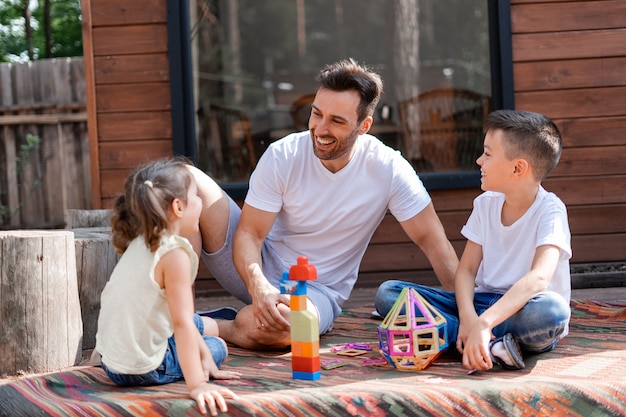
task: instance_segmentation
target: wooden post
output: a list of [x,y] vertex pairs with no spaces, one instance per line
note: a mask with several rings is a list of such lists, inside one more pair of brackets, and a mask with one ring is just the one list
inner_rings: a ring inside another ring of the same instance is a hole
[[70,231],[58,230],[50,231],[32,230],[0,231],[0,332],[2,351],[0,355],[0,374],[13,375],[24,373],[53,371],[75,365],[82,357],[81,337],[82,333],[82,324],[76,274],[74,234]]
[[95,227],[111,227],[110,218],[111,218],[112,210],[108,209],[93,210],[71,209],[65,210],[66,229],[90,228]]
[[95,338],[97,331],[97,322],[99,314],[101,294],[112,272],[120,257],[114,250],[111,240],[111,225],[110,221],[112,210],[108,209],[94,210],[68,209],[65,214],[66,228],[73,230],[75,237],[76,262],[78,286],[83,325],[83,350],[93,349],[95,345]]
[[111,240],[110,228],[86,228],[82,229],[74,229],[75,239],[77,274],[79,294],[83,326],[83,343],[81,347],[85,350],[95,348],[95,338],[97,331],[97,322],[99,314],[101,294],[110,277],[113,270],[119,259],[120,255],[115,252]]

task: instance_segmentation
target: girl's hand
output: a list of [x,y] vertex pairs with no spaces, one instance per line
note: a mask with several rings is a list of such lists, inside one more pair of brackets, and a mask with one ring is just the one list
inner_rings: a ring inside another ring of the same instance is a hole
[[201,361],[205,379],[205,380],[209,382],[210,378],[217,379],[237,379],[241,377],[241,373],[236,371],[224,371],[219,369],[215,364],[212,357],[208,357],[204,356]]
[[206,414],[206,405],[208,405],[211,415],[216,416],[218,407],[221,412],[227,412],[228,410],[225,398],[238,399],[239,397],[233,392],[227,388],[205,382],[203,382],[190,391],[190,397],[195,400],[202,414]]
[[218,369],[216,370],[217,371],[211,372],[210,376],[214,379],[220,380],[233,379],[238,379],[242,376],[241,372],[235,371],[228,371]]

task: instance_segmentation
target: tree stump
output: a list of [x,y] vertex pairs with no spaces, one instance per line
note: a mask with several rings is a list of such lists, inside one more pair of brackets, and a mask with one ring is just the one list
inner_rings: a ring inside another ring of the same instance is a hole
[[111,235],[110,228],[86,228],[73,230],[75,237],[76,262],[78,286],[83,326],[83,349],[91,349],[95,347],[95,338],[97,331],[97,322],[99,314],[101,294],[110,277],[112,272],[120,257],[115,251],[111,242]]
[[76,272],[74,234],[69,231],[18,230],[0,232],[0,336],[2,340],[0,358],[0,375],[15,375],[25,373],[53,371],[75,365],[82,357],[81,337],[82,327]]
[[88,228],[97,227],[110,227],[111,223],[110,218],[111,218],[112,210],[108,209],[92,210],[68,209],[65,213],[66,229]]
[[111,218],[112,210],[108,209],[94,210],[68,209],[65,214],[67,229],[72,229],[75,236],[76,262],[78,284],[83,326],[83,349],[93,349],[95,345],[95,338],[97,331],[97,322],[99,314],[101,294],[120,256],[115,251],[111,242]]

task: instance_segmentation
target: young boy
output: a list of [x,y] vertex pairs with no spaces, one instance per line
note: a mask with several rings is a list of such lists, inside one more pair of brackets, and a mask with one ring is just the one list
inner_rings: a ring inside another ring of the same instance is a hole
[[472,370],[490,370],[495,362],[507,369],[521,369],[525,366],[521,352],[538,353],[550,351],[567,334],[570,315],[570,233],[565,205],[559,198],[542,187],[541,182],[558,163],[562,148],[560,132],[554,123],[543,115],[524,111],[500,110],[490,114],[485,123],[484,153],[476,160],[481,169],[481,190],[486,191],[475,199],[473,211],[461,232],[468,240],[455,276],[455,293],[400,281],[387,281],[378,288],[375,301],[377,310],[384,318],[404,286],[412,287],[447,318],[448,342],[463,354],[463,367]]

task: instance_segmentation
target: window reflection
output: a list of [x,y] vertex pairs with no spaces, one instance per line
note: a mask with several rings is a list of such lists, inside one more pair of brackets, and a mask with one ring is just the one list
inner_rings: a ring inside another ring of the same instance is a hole
[[294,131],[306,129],[312,94],[315,90],[317,73],[325,65],[350,56],[379,72],[383,78],[385,89],[371,132],[390,146],[400,150],[414,165],[418,172],[456,172],[476,169],[475,161],[482,148],[482,118],[490,111],[490,79],[487,1],[483,0],[305,0],[198,0],[191,2],[195,92],[197,111],[198,165],[221,182],[246,181],[256,161],[270,143]]

